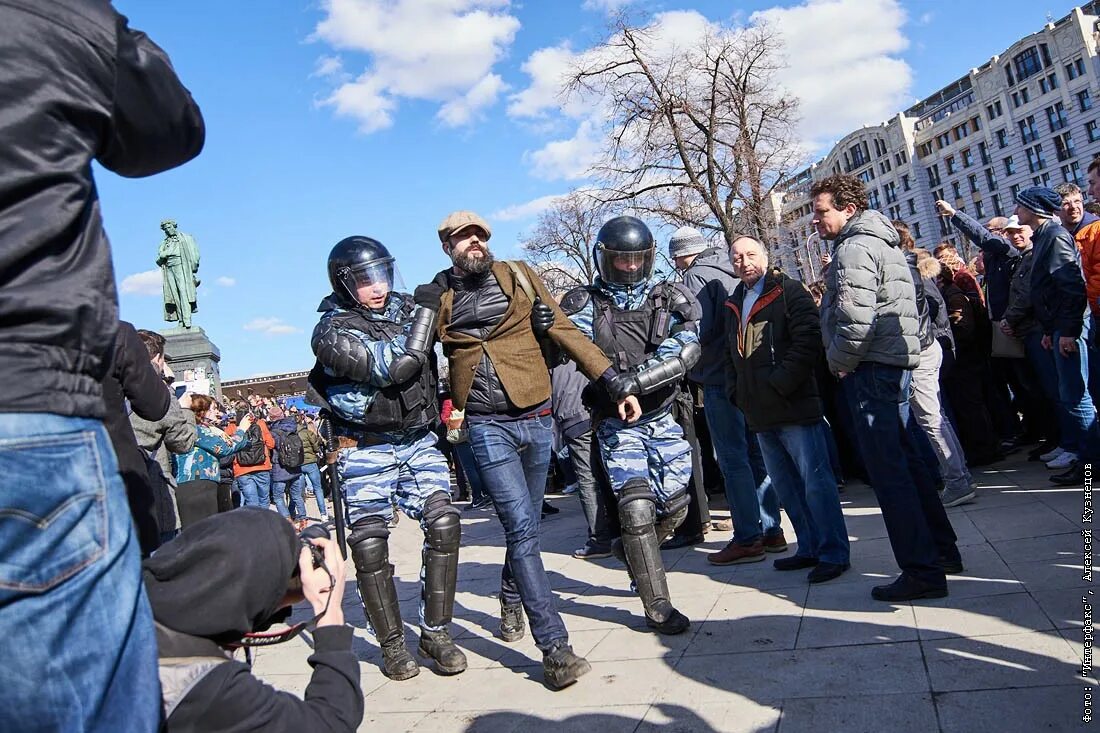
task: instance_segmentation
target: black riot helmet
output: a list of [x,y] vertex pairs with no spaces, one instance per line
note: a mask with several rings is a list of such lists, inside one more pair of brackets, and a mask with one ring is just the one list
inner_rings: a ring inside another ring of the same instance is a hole
[[401,286],[393,257],[385,246],[377,240],[366,236],[351,236],[340,241],[333,247],[328,258],[328,275],[335,295],[349,304],[355,305],[360,303],[359,289],[365,286],[375,286],[377,291],[384,294],[394,290],[395,282]]
[[628,216],[619,216],[608,221],[600,228],[594,248],[594,258],[601,277],[605,282],[617,284],[634,284],[648,280],[653,273],[656,247],[654,237],[645,223],[636,217]]

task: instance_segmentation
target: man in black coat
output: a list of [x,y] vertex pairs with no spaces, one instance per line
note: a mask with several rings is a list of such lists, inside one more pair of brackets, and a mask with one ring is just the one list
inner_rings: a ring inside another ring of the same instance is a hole
[[776,570],[812,569],[807,578],[813,584],[836,578],[849,567],[849,543],[834,476],[829,462],[821,401],[813,371],[822,346],[819,314],[810,294],[802,285],[777,269],[769,269],[767,253],[762,243],[750,237],[740,237],[731,245],[731,259],[741,282],[726,303],[727,363],[727,389],[730,399],[744,412],[749,427],[757,434],[767,470],[794,527],[798,543],[797,554],[774,561]]

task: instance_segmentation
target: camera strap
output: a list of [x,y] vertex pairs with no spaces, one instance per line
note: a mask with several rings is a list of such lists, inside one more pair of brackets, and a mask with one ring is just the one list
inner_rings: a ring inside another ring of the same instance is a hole
[[256,632],[247,633],[235,644],[228,646],[234,649],[242,647],[263,647],[283,643],[296,637],[306,630],[314,630],[318,621],[328,612],[335,583],[335,578],[322,559],[318,566],[324,570],[330,581],[329,590],[324,609],[310,620],[301,622],[290,626],[280,631]]

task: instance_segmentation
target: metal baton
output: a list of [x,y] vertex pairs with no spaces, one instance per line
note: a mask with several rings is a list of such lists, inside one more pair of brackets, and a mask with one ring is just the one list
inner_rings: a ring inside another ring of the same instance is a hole
[[332,433],[331,422],[328,413],[322,413],[319,422],[318,431],[325,444],[325,458],[328,469],[330,485],[333,498],[333,516],[336,539],[343,557],[347,559],[346,528],[344,514],[344,496],[337,467],[338,457],[338,445]]

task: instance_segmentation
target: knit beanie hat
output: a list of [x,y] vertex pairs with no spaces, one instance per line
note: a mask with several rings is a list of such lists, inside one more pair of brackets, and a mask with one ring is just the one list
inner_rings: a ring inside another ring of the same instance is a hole
[[699,231],[694,228],[684,226],[674,232],[669,241],[669,256],[673,258],[701,253],[709,247],[708,243],[703,237]]
[[1016,202],[1036,214],[1052,218],[1059,210],[1062,202],[1062,197],[1052,189],[1042,186],[1033,186],[1022,190],[1016,195]]

